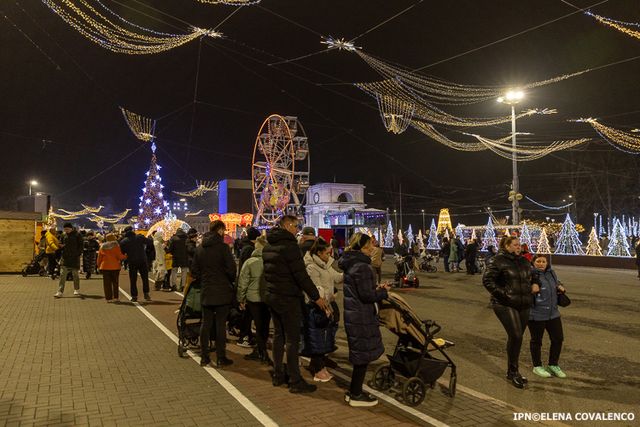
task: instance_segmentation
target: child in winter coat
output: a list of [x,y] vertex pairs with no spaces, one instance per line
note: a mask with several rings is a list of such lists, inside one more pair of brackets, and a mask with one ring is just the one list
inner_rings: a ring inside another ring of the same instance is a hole
[[[325,354],[332,352],[335,346],[335,336],[339,319],[338,307],[335,301],[335,285],[343,283],[343,274],[336,271],[332,266],[334,260],[331,256],[332,248],[325,240],[320,237],[314,243],[304,258],[307,272],[318,290],[321,297],[325,299],[332,309],[329,313],[319,313],[317,308],[311,308],[307,325],[308,329],[305,334],[306,341],[305,346],[305,352],[311,355],[310,369],[314,375],[314,381],[323,382],[329,381],[332,377],[326,369],[325,364]],[[321,327],[324,319],[322,315],[329,318],[326,327]],[[320,319],[320,323],[316,322],[316,317]]]

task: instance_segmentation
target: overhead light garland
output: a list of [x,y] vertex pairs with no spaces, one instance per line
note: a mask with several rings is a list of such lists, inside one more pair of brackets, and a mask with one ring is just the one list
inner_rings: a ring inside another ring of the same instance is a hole
[[[106,14],[99,11],[90,4],[88,0],[42,0],[50,9],[81,34],[93,42],[104,48],[117,53],[130,54],[155,54],[175,48],[203,36],[219,38],[223,35],[217,31],[193,27],[190,33],[182,35],[165,33],[152,30],[133,23],[123,18],[107,7],[98,0],[93,0]],[[123,24],[121,25],[106,15],[111,15]]]
[[115,214],[109,217],[96,215],[94,214],[88,218],[90,221],[98,223],[102,222],[103,223],[107,223],[114,224],[120,221],[126,217],[130,211],[130,209],[127,209],[121,213]]
[[155,131],[156,121],[146,117],[137,114],[120,107],[126,122],[131,131],[140,141],[149,142],[154,139]]
[[[448,126],[463,127],[475,127],[492,126],[511,122],[512,118],[510,115],[488,118],[467,118],[457,117],[446,112],[424,100],[406,95],[397,80],[386,80],[372,83],[356,83],[355,86],[377,99],[380,115],[388,131],[396,133],[402,133],[394,131],[393,121],[398,122],[398,117],[392,117],[391,114],[402,115],[402,122],[410,116],[429,122]],[[538,114],[542,115],[555,114],[556,109],[532,109],[524,111],[516,115],[516,119],[532,116]],[[403,129],[399,125],[397,129]]]
[[588,11],[585,14],[594,18],[599,22],[603,24],[613,28],[625,34],[640,40],[640,30],[634,30],[627,27],[640,27],[640,23],[636,23],[620,21],[598,15]]
[[595,131],[606,141],[615,148],[621,151],[634,154],[640,154],[640,137],[608,126],[603,125],[594,118],[581,118],[576,120],[572,120],[570,121],[586,123],[592,126]]
[[376,95],[376,98],[381,116],[385,127],[388,131],[397,134],[403,133],[409,127],[415,111],[415,106],[402,101],[394,97],[381,95]]
[[196,188],[187,192],[181,192],[173,191],[174,194],[184,197],[199,197],[203,195],[207,192],[214,191],[218,192],[218,182],[210,181],[196,181]]
[[[410,97],[417,97],[422,98],[433,104],[452,105],[467,105],[495,99],[510,89],[505,86],[464,85],[420,74],[402,66],[390,64],[365,53],[360,49],[351,49],[362,59],[385,78],[384,82],[391,81],[398,83],[402,91]],[[587,69],[578,72],[566,74],[541,81],[520,85],[521,89],[525,90],[543,86],[565,80],[592,71]]]

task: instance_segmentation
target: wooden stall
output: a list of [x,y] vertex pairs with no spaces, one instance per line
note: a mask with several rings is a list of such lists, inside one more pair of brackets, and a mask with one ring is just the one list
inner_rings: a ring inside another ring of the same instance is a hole
[[18,273],[34,257],[34,247],[37,223],[42,219],[42,213],[36,213],[5,211],[0,211],[0,273]]

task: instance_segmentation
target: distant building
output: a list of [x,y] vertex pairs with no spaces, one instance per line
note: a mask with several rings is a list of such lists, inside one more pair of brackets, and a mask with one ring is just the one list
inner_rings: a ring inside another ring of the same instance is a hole
[[307,191],[305,210],[305,225],[313,227],[317,229],[331,229],[331,222],[330,215],[342,213],[347,217],[350,212],[364,210],[366,206],[364,202],[364,192],[365,186],[360,184],[332,183],[320,183],[310,186]]

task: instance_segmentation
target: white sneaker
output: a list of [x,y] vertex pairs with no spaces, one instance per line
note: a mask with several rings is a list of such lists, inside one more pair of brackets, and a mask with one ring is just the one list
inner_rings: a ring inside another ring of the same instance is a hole
[[80,290],[74,290],[74,296],[79,296],[81,295],[79,291]]
[[63,294],[63,293],[59,291],[54,294],[54,298],[62,298]]

